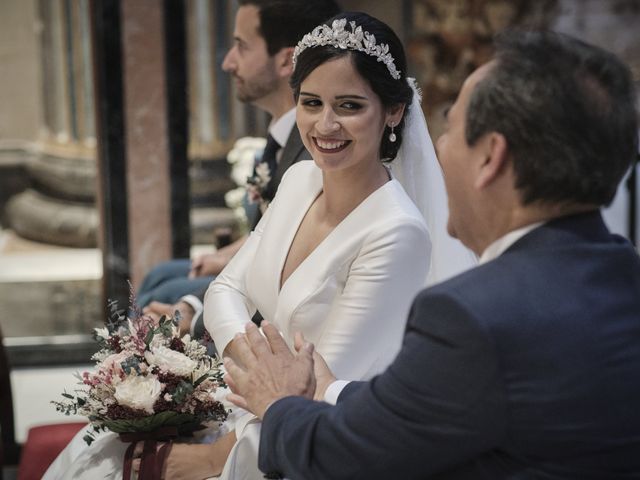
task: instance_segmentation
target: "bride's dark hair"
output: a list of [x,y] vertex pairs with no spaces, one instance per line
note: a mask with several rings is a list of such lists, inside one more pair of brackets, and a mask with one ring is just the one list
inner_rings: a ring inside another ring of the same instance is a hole
[[320,46],[308,48],[302,51],[298,57],[290,82],[297,103],[301,84],[308,75],[319,66],[329,61],[346,56],[350,57],[354,66],[361,77],[367,81],[386,109],[402,104],[406,105],[404,114],[398,125],[393,128],[397,138],[395,142],[389,142],[390,128],[386,126],[380,145],[380,158],[389,161],[394,159],[402,142],[402,136],[405,118],[411,103],[413,92],[406,79],[407,62],[403,47],[400,40],[390,27],[381,21],[367,14],[359,12],[345,12],[330,19],[324,23],[330,27],[334,20],[347,19],[347,24],[352,21],[364,30],[375,36],[376,44],[387,44],[397,70],[400,72],[400,78],[396,80],[391,75],[386,65],[375,57],[359,51],[336,48],[332,46]]

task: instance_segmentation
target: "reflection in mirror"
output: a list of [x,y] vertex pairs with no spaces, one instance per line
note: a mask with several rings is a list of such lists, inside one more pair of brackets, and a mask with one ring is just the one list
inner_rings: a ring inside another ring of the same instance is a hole
[[[88,0],[50,2],[43,0],[4,0],[0,17],[0,77],[4,79],[0,86],[0,327],[4,335],[3,344],[11,370],[9,388],[4,389],[1,403],[3,444],[10,444],[9,434],[15,430],[15,439],[19,444],[25,441],[28,427],[60,420],[48,403],[54,388],[73,388],[76,381],[71,374],[77,367],[53,366],[87,361],[93,349],[89,334],[93,326],[100,323],[99,292],[101,273],[100,253],[95,247],[97,220],[94,209],[95,142],[88,13]],[[17,462],[16,449],[5,449],[5,465]],[[6,408],[12,397],[14,409]]]
[[[93,326],[101,324],[103,311],[100,284],[102,276],[101,253],[97,248],[98,216],[96,210],[96,134],[89,0],[31,1],[7,1],[0,23],[4,37],[1,47],[9,60],[0,69],[14,80],[1,87],[0,176],[0,320],[13,361],[18,364],[55,361],[66,363],[86,358],[87,349],[64,348],[64,354],[50,358],[42,346],[84,342]],[[212,228],[233,222],[233,216],[224,207],[224,193],[231,187],[225,156],[236,138],[245,135],[259,135],[265,131],[268,119],[236,101],[229,76],[222,71],[220,65],[230,42],[235,4],[231,1],[188,0],[186,4],[190,124],[189,150],[192,203],[192,240],[200,245],[210,243]]]
[[[95,347],[90,337],[91,328],[103,324],[102,277],[102,254],[97,247],[98,217],[96,210],[96,134],[90,11],[90,0],[5,0],[0,18],[0,74],[5,81],[0,86],[0,321],[11,368],[18,442],[24,441],[27,425],[58,420],[48,403],[52,386],[72,389],[75,381],[70,372],[84,367]],[[199,243],[212,243],[211,227],[234,219],[224,207],[224,193],[230,185],[225,155],[237,136],[263,134],[268,120],[235,101],[229,77],[219,67],[229,42],[235,3],[228,0],[186,0],[190,123],[189,153],[192,200],[192,238]]]
[[[44,363],[74,361],[73,350],[87,340],[90,329],[99,322],[99,284],[101,276],[100,254],[95,248],[97,217],[95,213],[95,129],[89,34],[88,0],[53,2],[41,0],[31,2],[9,1],[3,6],[2,30],[20,40],[4,43],[8,60],[1,68],[14,73],[20,79],[14,87],[4,84],[0,94],[9,101],[2,103],[3,119],[11,118],[7,128],[0,129],[0,156],[11,161],[3,162],[3,170],[12,167],[12,176],[0,175],[3,192],[9,191],[0,204],[0,292],[0,320],[13,364]],[[44,345],[71,356],[57,354],[52,359]],[[68,343],[75,344],[73,349],[54,346]],[[81,355],[86,355],[87,349],[80,348]]]

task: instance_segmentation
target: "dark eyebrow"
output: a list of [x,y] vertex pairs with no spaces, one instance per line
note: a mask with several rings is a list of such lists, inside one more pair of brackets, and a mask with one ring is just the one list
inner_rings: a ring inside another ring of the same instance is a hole
[[[368,101],[368,98],[366,97],[353,94],[349,94],[351,95],[340,95],[335,97],[335,99],[339,100],[344,99],[356,99]],[[301,91],[299,95],[302,96],[308,96],[312,97],[319,98],[319,95],[307,92]]]
[[343,95],[337,96],[334,98],[339,99],[344,99],[346,98],[353,99],[368,100],[368,98],[366,97],[353,94],[349,95]]

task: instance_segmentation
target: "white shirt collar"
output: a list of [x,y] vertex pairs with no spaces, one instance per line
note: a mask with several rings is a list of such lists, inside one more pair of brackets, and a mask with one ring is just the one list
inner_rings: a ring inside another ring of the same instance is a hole
[[542,225],[545,222],[537,222],[512,231],[501,237],[490,244],[483,252],[479,259],[479,265],[490,261],[498,257],[503,253],[518,240],[534,229]]
[[277,119],[272,122],[268,129],[273,138],[274,138],[282,148],[286,143],[295,123],[295,108],[293,108]]
[[[515,242],[531,231],[545,223],[546,222],[538,222],[520,228],[510,232],[495,241],[486,248],[479,260],[480,265],[496,258],[500,255]],[[324,400],[328,403],[335,405],[341,392],[350,381],[336,380],[325,390]]]

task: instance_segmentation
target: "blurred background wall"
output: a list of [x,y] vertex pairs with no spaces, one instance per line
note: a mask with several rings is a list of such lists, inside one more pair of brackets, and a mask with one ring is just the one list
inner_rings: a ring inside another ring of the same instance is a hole
[[[105,252],[97,250],[100,227],[96,206],[97,172],[96,103],[112,101],[108,98],[96,100],[94,92],[94,51],[91,41],[90,0],[1,0],[0,5],[0,279],[0,323],[8,337],[81,333],[101,318],[100,289]],[[550,28],[566,32],[615,52],[627,62],[640,81],[640,0],[341,0],[344,10],[364,10],[390,23],[405,42],[412,75],[416,77],[424,92],[423,104],[434,140],[442,130],[442,112],[454,99],[466,75],[491,57],[491,39],[497,32],[510,27]],[[231,0],[186,0],[177,2],[185,11],[188,126],[189,219],[191,244],[211,245],[215,228],[234,226],[234,217],[224,204],[224,193],[232,187],[226,155],[236,139],[246,135],[264,136],[269,118],[235,100],[232,81],[219,67],[230,41],[236,4]],[[628,186],[637,189],[637,176],[624,182],[612,208],[605,213],[610,226],[620,233],[639,238],[637,212]],[[157,260],[150,253],[154,247],[133,245],[133,254],[145,254],[138,277]],[[127,189],[143,188],[155,172],[130,178]],[[143,137],[128,139],[130,150],[160,139]],[[163,9],[161,0],[143,0],[145,9]],[[148,59],[137,59],[141,68],[161,68]],[[144,89],[125,84],[132,96],[145,94]],[[131,0],[120,0],[121,11],[128,15]],[[134,41],[132,36],[122,34],[123,50]],[[153,191],[143,198],[154,204]],[[111,236],[127,235],[113,230]],[[166,115],[160,109],[152,115]],[[145,84],[153,87],[153,77]]]

